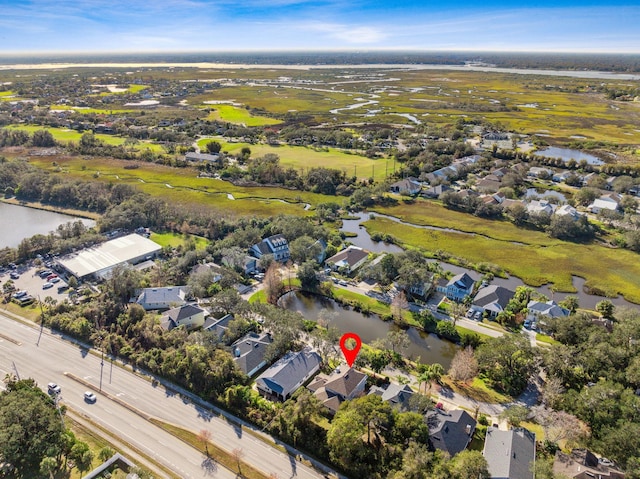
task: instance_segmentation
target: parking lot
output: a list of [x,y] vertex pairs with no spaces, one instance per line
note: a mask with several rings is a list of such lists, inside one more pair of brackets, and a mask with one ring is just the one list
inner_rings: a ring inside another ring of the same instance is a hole
[[[67,286],[66,281],[62,278],[51,287],[47,289],[43,289],[43,285],[48,282],[45,278],[41,278],[35,271],[43,268],[31,267],[26,269],[21,268],[15,271],[20,276],[16,279],[12,279],[15,285],[16,291],[26,291],[28,295],[41,300],[49,296],[59,302],[64,299],[68,299]],[[7,271],[0,274],[0,280],[3,285],[9,279],[11,271]],[[64,290],[64,292],[59,292],[59,290]]]

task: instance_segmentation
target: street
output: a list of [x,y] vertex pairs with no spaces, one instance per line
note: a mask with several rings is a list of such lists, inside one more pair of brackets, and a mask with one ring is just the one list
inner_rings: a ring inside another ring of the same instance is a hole
[[[325,477],[289,455],[246,432],[246,428],[233,423],[209,409],[159,385],[154,386],[151,382],[115,365],[105,358],[102,368],[100,357],[45,330],[39,340],[40,329],[13,320],[0,313],[0,375],[19,374],[20,378],[34,378],[43,389],[48,382],[55,382],[62,387],[61,402],[114,433],[184,478],[234,478],[235,474],[221,466],[213,467],[204,455],[117,402],[98,392],[102,377],[102,390],[143,413],[190,430],[196,434],[203,429],[211,432],[213,442],[230,452],[237,448],[242,450],[244,460],[267,474],[274,474],[281,479],[295,477],[305,479]],[[95,404],[85,403],[83,393],[87,388],[70,377],[76,376],[92,384],[98,398]]]

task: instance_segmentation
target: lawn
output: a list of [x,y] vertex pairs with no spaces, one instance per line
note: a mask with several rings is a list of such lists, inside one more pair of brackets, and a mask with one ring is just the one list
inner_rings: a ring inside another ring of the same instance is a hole
[[206,119],[210,121],[218,120],[236,124],[242,124],[248,127],[275,125],[283,122],[280,120],[263,116],[257,116],[250,113],[247,109],[229,105],[215,105],[215,110],[212,111]]
[[454,382],[446,376],[441,379],[444,385],[452,390],[456,393],[477,401],[491,403],[503,404],[512,401],[512,398],[506,395],[500,393],[488,387],[482,379],[476,378],[470,383]]
[[208,142],[216,141],[222,145],[222,151],[237,155],[244,146],[250,148],[252,158],[262,157],[267,154],[275,154],[279,156],[281,165],[302,171],[311,167],[321,166],[341,170],[349,176],[353,175],[362,178],[368,178],[372,176],[377,180],[382,180],[393,172],[393,161],[382,159],[374,160],[355,153],[351,153],[335,148],[317,148],[300,146],[239,143],[227,142],[221,137],[198,140],[198,147],[204,150]]
[[[37,125],[10,125],[5,127],[6,128],[25,131],[31,134],[36,131],[42,130],[46,130],[50,132],[55,140],[62,143],[75,142],[79,142],[82,136],[85,132],[82,133],[75,130],[59,128],[44,127]],[[103,134],[95,134],[94,136],[108,145],[116,146],[123,145],[127,139],[119,136]],[[132,145],[132,148],[137,151],[148,149],[155,152],[160,153],[164,152],[163,146],[145,141],[141,141]]]
[[164,247],[169,246],[175,248],[186,245],[190,241],[194,241],[197,250],[205,250],[209,242],[207,239],[199,236],[181,234],[173,232],[157,233],[151,233],[150,239],[164,248]]
[[132,109],[100,109],[85,107],[80,107],[65,105],[61,105],[55,104],[50,106],[50,110],[68,110],[73,111],[77,113],[84,114],[92,114],[113,115],[117,115],[130,113],[136,111]]
[[[551,239],[542,233],[517,228],[509,223],[481,219],[468,215],[463,215],[469,219],[466,231],[478,230],[478,234],[471,235],[458,232],[423,229],[411,225],[401,224],[389,219],[377,217],[363,223],[370,233],[392,234],[403,246],[417,247],[433,256],[438,252],[454,256],[475,265],[482,264],[494,265],[506,272],[519,278],[528,285],[535,286],[552,283],[557,291],[576,292],[572,282],[572,275],[584,278],[588,287],[602,292],[608,296],[623,295],[628,301],[640,303],[640,291],[637,286],[640,282],[640,258],[637,254],[627,250],[604,247],[596,243],[580,244]],[[462,223],[458,213],[451,211],[451,221],[447,224],[440,218],[428,218],[424,212],[416,211],[414,215],[406,215],[413,220],[425,221],[455,228]]]

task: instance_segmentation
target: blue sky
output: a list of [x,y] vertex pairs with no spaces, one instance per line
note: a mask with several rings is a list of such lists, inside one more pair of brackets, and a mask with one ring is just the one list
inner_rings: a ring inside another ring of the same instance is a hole
[[640,53],[640,6],[637,1],[612,0],[557,1],[539,0],[525,4],[508,0],[415,1],[325,0],[77,0],[0,0],[0,53],[51,52],[243,51],[250,50],[461,50],[615,52]]

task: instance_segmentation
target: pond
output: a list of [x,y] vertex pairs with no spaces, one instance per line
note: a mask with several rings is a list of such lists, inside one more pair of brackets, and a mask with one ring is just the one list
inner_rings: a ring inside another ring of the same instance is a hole
[[[278,303],[283,307],[300,312],[307,320],[320,321],[325,325],[335,327],[342,333],[352,332],[358,334],[364,343],[369,344],[374,340],[384,338],[389,331],[400,330],[393,322],[382,321],[378,316],[373,314],[366,316],[359,312],[345,308],[329,298],[316,295],[297,292],[290,292],[283,296]],[[460,346],[448,341],[440,339],[435,335],[425,333],[414,328],[409,328],[406,332],[410,340],[410,346],[402,353],[411,359],[420,358],[421,363],[439,363],[447,370],[455,353],[459,350]]]
[[55,231],[59,225],[80,220],[87,226],[91,227],[95,226],[95,221],[63,214],[0,202],[0,225],[2,225],[2,234],[0,234],[0,248],[9,247],[17,247],[23,239],[39,234],[47,234],[52,231]]
[[[577,296],[581,308],[594,309],[597,303],[605,299],[610,300],[614,305],[635,308],[639,308],[637,305],[626,300],[621,296],[610,298],[589,294],[585,291],[584,286],[586,281],[582,278],[573,275],[572,283],[577,292],[572,293],[562,293],[554,292],[551,285],[546,285],[531,288],[557,302],[562,300],[567,296]],[[373,241],[364,227],[359,224],[369,219],[369,213],[360,213],[357,220],[349,220],[348,231],[357,231],[359,236],[347,239],[353,244],[373,252],[383,252],[396,253],[404,251],[396,245]],[[476,280],[483,275],[471,269],[444,262],[438,261],[444,270],[451,271],[454,275],[466,273]],[[512,276],[505,278],[495,277],[491,283],[513,290],[519,286],[526,285],[520,278]],[[394,220],[409,226],[420,227],[395,218]],[[436,262],[436,259],[429,259],[428,262]],[[375,214],[378,216],[392,218],[387,216]],[[444,229],[448,231],[457,231],[452,229]],[[469,234],[464,232],[458,232],[462,234]],[[370,248],[372,244],[376,249]]]
[[558,199],[560,204],[566,203],[567,199],[564,194],[557,191],[551,190],[538,190],[535,188],[528,188],[525,193],[525,198],[528,199],[535,197],[539,198],[539,199],[551,197]]
[[604,163],[602,160],[595,156],[578,150],[554,147],[548,147],[534,152],[535,155],[550,158],[562,158],[565,162],[573,159],[577,162],[584,160],[590,165],[603,165]]

